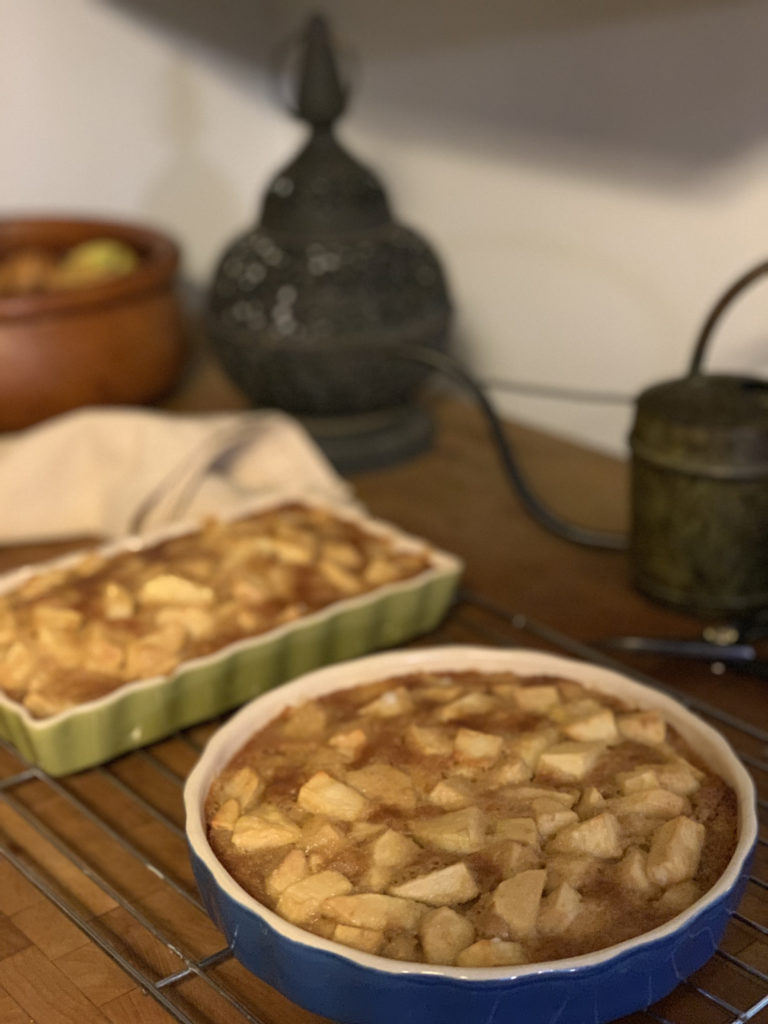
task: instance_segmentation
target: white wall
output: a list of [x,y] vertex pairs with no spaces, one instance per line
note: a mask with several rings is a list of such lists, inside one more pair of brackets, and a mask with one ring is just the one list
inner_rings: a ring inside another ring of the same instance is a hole
[[[355,98],[341,131],[351,150],[381,174],[399,217],[432,240],[447,268],[456,304],[455,347],[482,376],[636,395],[647,384],[685,372],[697,330],[716,297],[738,274],[768,254],[768,7],[764,0],[581,0],[325,0],[323,8],[354,55]],[[264,186],[277,168],[292,156],[302,133],[278,103],[270,57],[316,3],[266,0],[0,0],[0,213],[83,211],[149,220],[171,231],[183,245],[187,275],[204,285],[225,243],[255,218]],[[631,406],[591,405],[506,394],[498,398],[504,410],[611,451],[624,452]],[[768,375],[768,280],[738,301],[717,331],[708,365]]]

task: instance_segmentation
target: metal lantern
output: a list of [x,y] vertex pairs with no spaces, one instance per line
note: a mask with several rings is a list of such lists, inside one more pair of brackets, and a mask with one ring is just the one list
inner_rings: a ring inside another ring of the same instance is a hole
[[445,349],[451,312],[444,272],[430,247],[416,232],[394,221],[384,189],[373,174],[349,154],[336,137],[335,125],[347,105],[325,21],[313,16],[305,33],[296,112],[310,127],[309,139],[296,158],[274,178],[266,194],[259,223],[234,240],[220,260],[209,296],[207,330],[221,364],[254,405],[277,407],[299,416],[340,469],[355,469],[399,460],[428,446],[432,424],[415,397],[427,370],[391,352],[409,342]]

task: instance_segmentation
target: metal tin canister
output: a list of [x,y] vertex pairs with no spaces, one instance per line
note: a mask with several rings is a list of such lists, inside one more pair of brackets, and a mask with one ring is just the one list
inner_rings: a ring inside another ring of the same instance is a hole
[[640,591],[658,601],[696,613],[711,614],[738,613],[768,607],[768,383],[746,377],[694,374],[688,377],[655,385],[639,395],[630,442],[632,452],[630,554],[633,583]]

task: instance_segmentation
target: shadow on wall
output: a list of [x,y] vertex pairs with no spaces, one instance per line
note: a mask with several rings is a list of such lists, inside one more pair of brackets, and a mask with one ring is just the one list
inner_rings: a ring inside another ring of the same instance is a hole
[[613,25],[640,24],[659,17],[701,13],[707,9],[754,6],[741,0],[579,0],[484,0],[479,4],[469,4],[464,0],[428,0],[419,4],[409,0],[389,0],[387,4],[366,5],[357,0],[246,0],[219,0],[214,9],[208,0],[186,0],[182,6],[175,0],[106,0],[115,6],[224,50],[249,64],[268,55],[277,39],[294,30],[309,13],[323,12],[340,26],[346,26],[371,57],[420,53],[536,34],[559,33]]
[[372,5],[353,0],[326,0],[322,4],[268,0],[185,0],[108,0],[114,5],[197,48],[202,54],[242,69],[271,67],[288,37],[300,30],[308,13],[319,8],[328,16],[341,46],[351,49],[358,77],[353,113],[402,139],[432,140],[508,151],[511,145],[521,157],[582,159],[591,165],[620,166],[641,176],[702,176],[763,143],[765,135],[764,97],[768,92],[768,70],[763,41],[768,35],[768,5],[761,0],[534,0],[487,0],[470,6],[465,0],[434,0],[428,3],[398,0]]

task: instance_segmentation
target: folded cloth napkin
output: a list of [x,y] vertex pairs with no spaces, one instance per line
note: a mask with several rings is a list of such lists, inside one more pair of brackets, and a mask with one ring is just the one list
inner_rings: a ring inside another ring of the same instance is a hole
[[0,543],[58,540],[90,535],[114,537],[143,532],[171,521],[199,521],[204,514],[226,512],[262,496],[281,495],[353,503],[353,494],[303,428],[292,417],[274,410],[187,415],[127,407],[90,407],[66,413],[0,439]]

